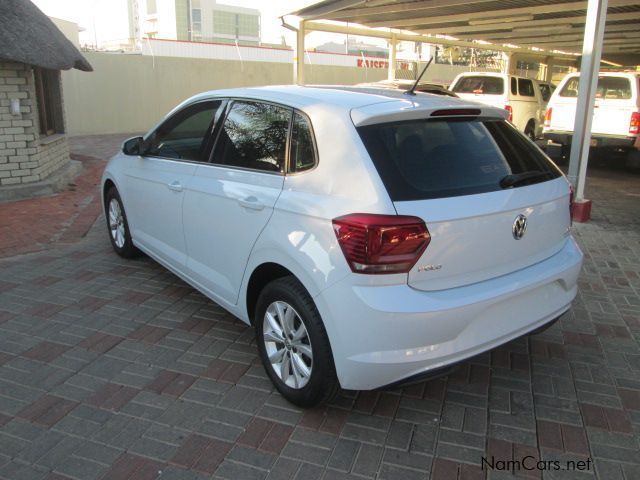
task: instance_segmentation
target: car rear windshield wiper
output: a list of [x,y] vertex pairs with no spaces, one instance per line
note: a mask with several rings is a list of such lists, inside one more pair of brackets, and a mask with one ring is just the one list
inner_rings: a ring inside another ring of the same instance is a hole
[[501,188],[508,188],[522,183],[526,181],[548,176],[549,173],[538,170],[533,170],[515,174],[511,174],[507,175],[500,180],[499,184]]

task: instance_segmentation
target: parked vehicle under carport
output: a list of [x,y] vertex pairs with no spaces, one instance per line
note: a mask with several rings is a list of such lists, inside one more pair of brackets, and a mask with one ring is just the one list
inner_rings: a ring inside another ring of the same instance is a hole
[[[640,168],[640,95],[639,74],[632,72],[604,72],[599,75],[592,122],[590,157],[597,161],[610,163],[617,157],[622,157],[627,167]],[[551,97],[545,116],[543,136],[547,143],[544,148],[550,156],[561,159],[568,157],[571,146],[580,78],[578,72],[566,76]]]

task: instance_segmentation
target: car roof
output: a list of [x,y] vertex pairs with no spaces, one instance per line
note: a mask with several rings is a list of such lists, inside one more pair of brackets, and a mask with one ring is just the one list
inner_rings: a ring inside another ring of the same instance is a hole
[[345,86],[341,85],[323,86],[303,86],[287,85],[285,86],[270,86],[214,90],[201,93],[189,99],[189,103],[207,98],[226,97],[257,99],[302,108],[320,103],[348,109],[359,108],[366,105],[409,99],[420,104],[428,104],[433,103],[439,106],[456,106],[459,100],[452,97],[446,101],[441,96],[422,93],[418,96],[406,96],[402,90],[391,89],[383,87],[367,86]]
[[187,100],[177,107],[174,111],[190,103],[213,98],[244,98],[276,103],[297,108],[311,115],[320,110],[324,110],[328,107],[334,112],[341,111],[351,116],[356,125],[395,120],[402,117],[407,119],[422,115],[427,115],[435,110],[469,108],[481,111],[480,115],[486,117],[504,117],[508,114],[505,110],[454,97],[418,92],[414,95],[406,95],[403,90],[375,87],[343,86],[288,86],[271,86],[215,90],[202,93]]

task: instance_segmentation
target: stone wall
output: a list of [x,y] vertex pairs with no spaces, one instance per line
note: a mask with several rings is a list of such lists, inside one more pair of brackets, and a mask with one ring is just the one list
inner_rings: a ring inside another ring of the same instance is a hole
[[[27,184],[46,179],[55,172],[67,166],[69,162],[69,151],[65,134],[56,134],[48,136],[40,136],[39,122],[33,69],[27,65],[11,62],[0,62],[0,186]],[[18,99],[20,103],[20,113],[16,115],[11,113],[11,99]]]

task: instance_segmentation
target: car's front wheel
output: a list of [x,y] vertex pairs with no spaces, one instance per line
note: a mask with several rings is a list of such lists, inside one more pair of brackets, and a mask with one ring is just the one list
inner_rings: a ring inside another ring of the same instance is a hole
[[311,297],[298,280],[293,277],[285,277],[273,281],[264,287],[258,298],[255,315],[254,324],[259,351],[265,370],[280,393],[291,403],[304,407],[310,407],[330,400],[336,393],[338,386],[332,354],[328,338],[320,316]]
[[112,246],[116,253],[124,258],[134,258],[141,253],[133,244],[126,215],[122,201],[116,188],[112,186],[107,192],[105,196],[105,203],[107,222],[107,226]]

